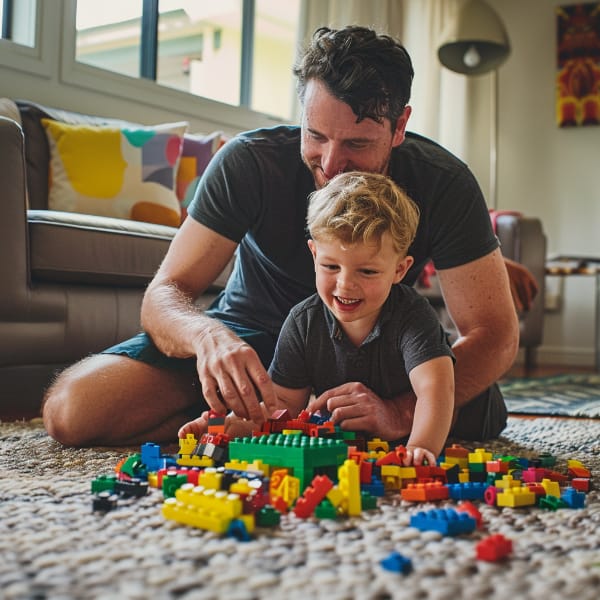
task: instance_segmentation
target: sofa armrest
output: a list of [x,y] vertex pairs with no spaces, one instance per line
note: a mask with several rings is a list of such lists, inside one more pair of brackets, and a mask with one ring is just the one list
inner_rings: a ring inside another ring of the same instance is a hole
[[15,322],[21,318],[28,321],[57,320],[64,317],[64,300],[58,292],[47,290],[37,296],[34,303],[31,302],[32,291],[30,285],[28,225],[27,220],[27,194],[23,131],[18,123],[11,119],[0,117],[0,174],[3,215],[0,221],[0,238],[2,245],[2,252],[0,258],[0,279],[3,289],[0,299],[0,320]]
[[539,345],[542,341],[543,333],[543,320],[545,304],[545,271],[547,240],[542,228],[542,224],[540,219],[533,217],[502,215],[497,217],[496,226],[496,232],[501,244],[501,249],[504,256],[526,266],[538,284],[538,292],[529,310],[520,316],[520,346],[525,347],[531,347]]

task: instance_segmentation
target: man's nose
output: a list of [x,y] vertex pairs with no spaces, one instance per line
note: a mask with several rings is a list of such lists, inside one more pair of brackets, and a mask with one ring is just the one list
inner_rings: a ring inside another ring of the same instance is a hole
[[331,179],[340,173],[344,172],[347,162],[340,147],[330,143],[328,144],[326,149],[323,153],[321,161],[321,166],[325,177],[329,180]]

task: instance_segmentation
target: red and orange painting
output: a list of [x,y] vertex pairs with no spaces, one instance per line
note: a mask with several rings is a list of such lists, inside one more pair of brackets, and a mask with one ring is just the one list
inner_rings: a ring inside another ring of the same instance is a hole
[[556,76],[557,90],[557,122],[560,127],[591,125],[600,125],[600,2],[557,6],[557,72]]

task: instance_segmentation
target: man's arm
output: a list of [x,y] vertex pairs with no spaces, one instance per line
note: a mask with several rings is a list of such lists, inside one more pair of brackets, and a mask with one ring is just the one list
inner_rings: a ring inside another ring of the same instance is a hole
[[241,417],[261,422],[262,414],[255,388],[259,391],[267,405],[274,404],[275,400],[271,382],[255,351],[221,323],[204,315],[194,304],[195,299],[213,282],[231,258],[237,244],[188,217],[176,235],[157,273],[146,291],[142,305],[141,317],[142,325],[159,349],[169,356],[184,358],[197,356],[197,366],[203,394],[210,407],[221,413],[231,410]]
[[488,255],[459,267],[437,271],[447,310],[457,329],[459,336],[452,348],[456,358],[455,369],[455,404],[458,409],[499,379],[513,364],[519,346],[519,328],[517,315],[511,294],[507,272],[500,250],[496,249]]

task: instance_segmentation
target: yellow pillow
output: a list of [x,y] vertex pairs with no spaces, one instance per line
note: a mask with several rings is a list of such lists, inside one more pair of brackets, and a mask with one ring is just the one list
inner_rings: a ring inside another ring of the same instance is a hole
[[114,217],[156,223],[178,227],[181,221],[181,208],[175,192],[177,168],[181,157],[183,138],[188,126],[185,122],[134,128],[85,125],[72,125],[49,119],[41,119],[48,138],[50,153],[49,209]]

